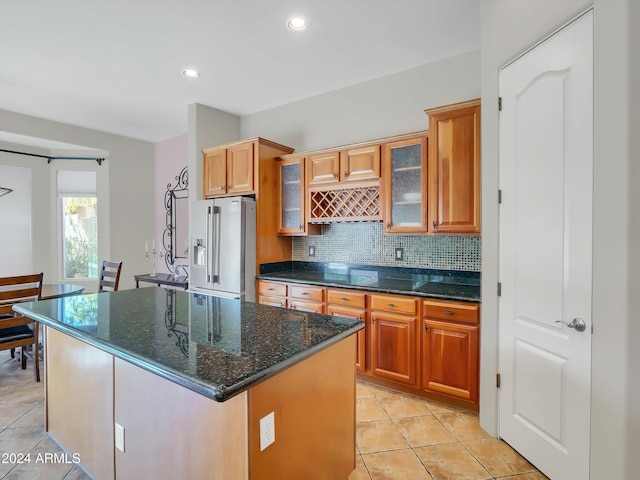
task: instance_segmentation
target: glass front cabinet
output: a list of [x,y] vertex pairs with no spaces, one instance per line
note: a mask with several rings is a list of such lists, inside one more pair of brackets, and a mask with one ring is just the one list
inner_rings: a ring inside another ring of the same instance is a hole
[[397,141],[384,144],[383,156],[384,182],[384,230],[386,234],[399,234],[422,233],[427,232],[427,138],[425,134],[417,137]]
[[301,236],[320,233],[320,225],[309,225],[305,218],[305,157],[295,158],[280,159],[277,161],[278,171],[278,234],[288,236]]

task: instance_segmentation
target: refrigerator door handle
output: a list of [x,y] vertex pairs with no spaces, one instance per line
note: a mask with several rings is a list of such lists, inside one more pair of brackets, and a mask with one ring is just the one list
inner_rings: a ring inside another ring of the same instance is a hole
[[213,254],[213,279],[212,283],[218,283],[219,279],[220,251],[220,240],[221,218],[221,212],[219,206],[213,206],[213,221],[215,242],[212,254]]
[[[206,233],[206,244],[207,248],[211,246],[211,240],[212,234],[211,236],[212,224],[211,207],[207,207]],[[209,283],[211,282],[210,267],[210,260],[207,258],[205,262],[205,266],[206,282]]]

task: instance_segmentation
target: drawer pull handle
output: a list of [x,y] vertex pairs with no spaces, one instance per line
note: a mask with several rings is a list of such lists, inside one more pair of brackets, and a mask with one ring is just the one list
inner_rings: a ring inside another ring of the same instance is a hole
[[428,333],[428,328],[426,324],[425,323],[424,328],[425,333]]
[[451,310],[447,310],[442,313],[445,315],[453,315],[454,313],[455,312]]
[[386,305],[392,308],[396,307],[396,305],[392,303],[390,303],[388,304]]
[[307,292],[301,292],[301,295],[309,295],[309,293]]
[[282,308],[286,308],[284,301],[283,303],[282,301],[280,305]]
[[224,191],[225,189],[224,185],[221,185],[220,188],[221,191]]
[[267,289],[269,290],[267,291],[274,291],[275,289],[271,287]]
[[375,323],[375,317],[372,316],[371,319],[372,324]]
[[348,301],[350,300],[346,297],[341,297],[340,300],[347,301]]

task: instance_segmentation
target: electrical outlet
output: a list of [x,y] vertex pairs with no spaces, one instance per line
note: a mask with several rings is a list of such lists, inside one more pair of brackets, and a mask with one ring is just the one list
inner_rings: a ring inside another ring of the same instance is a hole
[[260,419],[260,451],[262,451],[270,445],[275,442],[275,417],[274,412],[272,412]]
[[315,246],[309,246],[308,249],[308,253],[309,257],[315,257]]
[[125,428],[117,423],[115,423],[115,447],[119,450],[124,453],[125,451]]
[[395,259],[396,261],[400,261],[403,260],[403,248],[399,248],[401,247],[395,249]]

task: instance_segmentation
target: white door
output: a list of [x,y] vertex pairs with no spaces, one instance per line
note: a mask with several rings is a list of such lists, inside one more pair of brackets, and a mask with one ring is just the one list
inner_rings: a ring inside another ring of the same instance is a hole
[[[589,478],[592,253],[593,69],[593,12],[589,11],[503,68],[500,74],[501,111],[500,116],[500,186],[502,193],[500,212],[500,268],[501,296],[499,302],[499,366],[501,378],[499,401],[499,435],[550,478],[578,480]],[[574,325],[584,323],[584,332]]]

